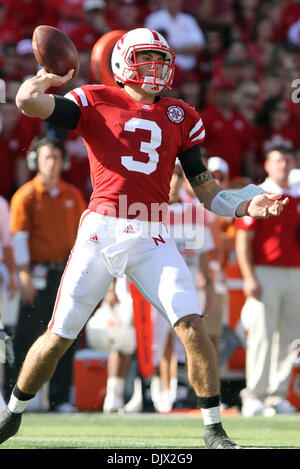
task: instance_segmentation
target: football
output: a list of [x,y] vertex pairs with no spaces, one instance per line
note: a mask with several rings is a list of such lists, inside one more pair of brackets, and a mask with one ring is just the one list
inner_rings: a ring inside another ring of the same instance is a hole
[[36,27],[33,33],[32,40],[32,44],[35,57],[37,61],[47,72],[56,74],[62,76],[66,74],[70,69],[74,69],[73,78],[78,74],[79,66],[79,59],[77,50],[73,42],[67,35],[57,28],[47,25],[41,25]]

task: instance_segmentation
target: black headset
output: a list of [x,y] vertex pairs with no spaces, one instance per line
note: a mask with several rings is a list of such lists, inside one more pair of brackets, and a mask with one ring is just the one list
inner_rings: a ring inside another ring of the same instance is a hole
[[43,146],[47,145],[51,145],[55,148],[59,148],[61,150],[63,163],[62,164],[62,170],[67,171],[70,167],[70,161],[65,150],[64,146],[61,141],[57,138],[53,137],[43,137],[43,138],[32,143],[32,147],[27,154],[27,165],[30,171],[38,171],[38,157],[39,149]]

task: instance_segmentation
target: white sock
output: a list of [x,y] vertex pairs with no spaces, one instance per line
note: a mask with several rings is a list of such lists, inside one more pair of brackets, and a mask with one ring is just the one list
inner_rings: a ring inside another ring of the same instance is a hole
[[204,425],[207,425],[219,423],[221,422],[221,415],[220,406],[216,406],[218,407],[204,408],[202,408],[201,411],[204,423]]
[[172,401],[173,403],[176,399],[177,389],[178,385],[177,378],[172,377],[170,380],[170,392]]
[[115,393],[113,394],[121,395],[123,394],[125,386],[125,379],[120,377],[109,377],[107,381],[107,389],[106,394]]
[[21,413],[24,411],[31,399],[24,401],[25,400],[20,400],[12,394],[10,398],[10,400],[8,404],[8,409],[13,413]]

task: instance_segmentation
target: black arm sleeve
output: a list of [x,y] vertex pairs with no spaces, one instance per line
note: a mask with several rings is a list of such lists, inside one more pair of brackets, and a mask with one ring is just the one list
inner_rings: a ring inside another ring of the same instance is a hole
[[184,172],[187,178],[195,177],[201,173],[207,171],[207,169],[204,164],[201,157],[200,145],[198,144],[178,155],[178,159],[179,159]]
[[74,130],[77,126],[81,115],[81,111],[79,106],[69,99],[59,95],[54,95],[55,103],[55,107],[53,113],[45,121],[57,127],[60,127],[65,129]]

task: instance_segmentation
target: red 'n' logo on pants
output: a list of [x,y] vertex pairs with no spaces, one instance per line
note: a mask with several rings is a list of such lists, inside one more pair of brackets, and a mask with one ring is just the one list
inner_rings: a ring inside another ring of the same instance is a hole
[[160,241],[162,243],[165,244],[165,240],[163,239],[161,235],[158,236],[160,237],[155,238],[157,237],[152,237],[152,238],[154,241],[156,245],[157,247]]

